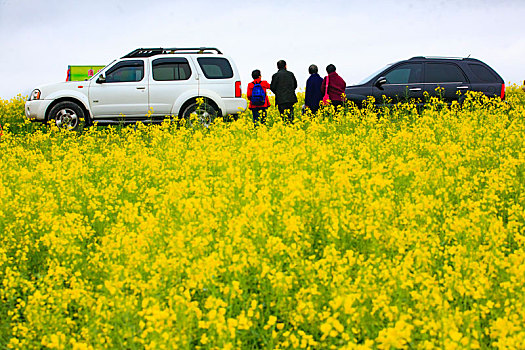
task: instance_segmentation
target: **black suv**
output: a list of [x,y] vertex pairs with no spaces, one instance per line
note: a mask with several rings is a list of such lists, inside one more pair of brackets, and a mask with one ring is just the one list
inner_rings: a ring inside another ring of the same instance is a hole
[[498,96],[505,99],[505,85],[503,80],[491,67],[479,60],[471,58],[457,58],[423,57],[418,56],[413,58],[388,65],[382,69],[361,81],[358,85],[348,86],[345,91],[348,100],[355,102],[359,107],[368,96],[373,96],[378,104],[385,102],[385,96],[393,103],[404,101],[413,98],[424,102],[424,91],[431,96],[440,96],[447,102],[460,99],[467,91],[479,91],[490,97]]

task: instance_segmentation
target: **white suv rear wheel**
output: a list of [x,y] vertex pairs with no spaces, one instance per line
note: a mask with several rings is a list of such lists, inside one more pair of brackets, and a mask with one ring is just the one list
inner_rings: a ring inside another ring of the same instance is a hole
[[182,113],[182,117],[186,122],[189,127],[195,124],[193,123],[198,123],[205,127],[209,127],[218,116],[218,112],[213,106],[206,102],[199,105],[197,102],[193,102],[193,103],[186,107]]

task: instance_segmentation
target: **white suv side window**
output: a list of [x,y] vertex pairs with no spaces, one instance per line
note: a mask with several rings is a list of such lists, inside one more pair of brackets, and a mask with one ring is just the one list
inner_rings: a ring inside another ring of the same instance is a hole
[[191,69],[188,62],[186,58],[159,58],[152,61],[153,80],[158,81],[164,81],[187,80],[191,77]]
[[138,82],[142,80],[144,76],[144,62],[141,60],[137,60],[135,61],[123,61],[116,64],[111,68],[110,68],[106,74],[106,83],[131,82]]
[[233,71],[231,66],[228,60],[224,58],[212,57],[201,57],[197,59],[197,60],[204,74],[207,79],[229,79],[233,77]]

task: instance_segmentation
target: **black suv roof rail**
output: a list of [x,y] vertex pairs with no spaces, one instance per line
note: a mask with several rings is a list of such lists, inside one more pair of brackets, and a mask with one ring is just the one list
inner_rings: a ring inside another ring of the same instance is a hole
[[473,58],[467,57],[455,57],[437,56],[416,56],[409,59],[409,60],[428,59],[447,59],[462,60],[471,59]]
[[147,57],[163,54],[173,54],[180,53],[193,54],[197,54],[212,53],[204,51],[216,51],[217,54],[223,54],[219,49],[212,47],[197,47],[195,48],[140,48],[136,49],[121,58]]

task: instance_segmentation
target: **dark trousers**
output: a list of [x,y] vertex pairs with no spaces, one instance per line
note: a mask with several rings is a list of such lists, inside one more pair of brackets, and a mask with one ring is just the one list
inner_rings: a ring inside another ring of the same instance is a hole
[[335,101],[331,101],[332,105],[337,109],[338,106],[342,106],[343,105],[343,101],[333,100]]
[[307,108],[308,109],[310,110],[312,114],[314,114],[319,110],[320,106],[318,105],[316,106],[305,106],[305,111],[304,111],[305,113]]
[[292,123],[294,118],[294,108],[293,110],[294,103],[286,103],[278,105],[278,109],[282,119],[284,123]]
[[343,101],[333,100],[331,100],[329,105],[323,106],[322,105],[322,109],[327,110],[325,109],[329,107],[332,105],[337,112],[338,107],[344,105]]
[[266,122],[266,112],[268,107],[257,107],[251,109],[253,117],[253,121],[256,125],[259,121],[261,124],[265,124]]

